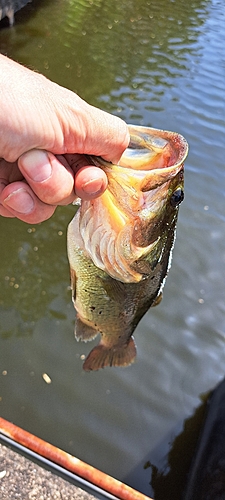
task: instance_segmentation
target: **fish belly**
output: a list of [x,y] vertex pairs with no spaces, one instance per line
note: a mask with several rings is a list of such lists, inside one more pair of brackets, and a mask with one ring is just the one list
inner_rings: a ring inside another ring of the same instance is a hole
[[162,270],[160,266],[155,268],[151,276],[139,283],[123,283],[111,277],[106,273],[95,266],[85,251],[79,231],[79,212],[70,223],[68,229],[68,254],[71,271],[71,280],[74,305],[77,312],[75,335],[77,340],[88,341],[101,334],[100,344],[93,349],[86,359],[83,366],[85,370],[97,370],[106,366],[127,366],[135,361],[136,349],[132,334],[141,318],[154,302],[159,292],[162,276]]

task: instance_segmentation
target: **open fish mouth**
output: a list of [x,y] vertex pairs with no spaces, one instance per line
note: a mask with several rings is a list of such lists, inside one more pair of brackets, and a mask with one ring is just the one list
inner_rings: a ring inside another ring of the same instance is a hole
[[[92,201],[82,202],[80,214],[80,232],[87,253],[97,267],[103,270],[112,277],[123,282],[138,282],[145,277],[143,273],[138,272],[133,264],[151,251],[157,243],[160,236],[160,229],[166,216],[165,212],[171,183],[180,174],[180,180],[176,189],[177,205],[183,200],[183,164],[188,152],[188,145],[186,141],[180,134],[172,132],[159,130],[152,128],[129,125],[130,141],[129,146],[122,156],[118,166],[108,162],[99,157],[89,156],[89,160],[94,164],[104,169],[108,178],[108,188],[102,196]],[[171,192],[171,197],[175,194]]]
[[178,133],[156,129],[148,127],[129,125],[130,137],[130,143],[127,149],[124,153],[119,164],[133,169],[144,170],[150,170],[163,168],[167,168],[171,166],[175,168],[185,161],[188,151],[188,146],[186,140]]
[[[160,174],[163,175],[162,180],[166,175],[171,174],[175,175],[186,159],[188,152],[188,145],[183,136],[177,133],[148,127],[129,125],[130,138],[130,142],[128,147],[123,154],[118,165],[114,165],[104,160],[100,157],[88,156],[94,164],[103,168],[107,174],[113,171],[118,173],[123,171],[115,167],[123,167],[131,170],[130,176],[144,179],[148,172],[157,170],[157,178],[160,183]],[[145,189],[143,185],[141,190],[148,190],[148,184],[146,184]],[[153,178],[153,174],[149,176]]]

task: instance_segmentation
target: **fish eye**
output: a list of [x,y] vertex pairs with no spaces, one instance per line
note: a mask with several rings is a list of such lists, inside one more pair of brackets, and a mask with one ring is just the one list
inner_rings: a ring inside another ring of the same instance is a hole
[[181,188],[177,188],[172,195],[170,199],[170,204],[171,202],[172,207],[176,207],[177,206],[183,201],[184,197],[184,192]]

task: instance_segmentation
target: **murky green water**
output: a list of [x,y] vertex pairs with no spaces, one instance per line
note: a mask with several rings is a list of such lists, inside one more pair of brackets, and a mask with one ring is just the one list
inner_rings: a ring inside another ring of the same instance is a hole
[[[95,373],[83,373],[81,356],[88,353],[90,346],[74,341],[74,311],[70,299],[68,266],[66,254],[66,227],[74,212],[74,206],[60,208],[51,220],[34,227],[12,220],[0,219],[0,413],[5,418],[51,442],[158,500],[180,499],[190,440],[196,430],[198,418],[189,420],[201,403],[201,395],[211,389],[223,378],[225,369],[225,207],[225,54],[224,43],[225,17],[223,0],[119,0],[68,0],[60,1],[40,0],[29,5],[16,15],[16,25],[9,31],[3,21],[0,26],[0,50],[19,61],[42,72],[50,78],[75,91],[91,103],[124,118],[127,122],[174,130],[184,135],[190,144],[190,153],[186,163],[185,202],[181,205],[173,262],[161,305],[146,315],[136,330],[138,363],[125,369],[109,369]],[[150,462],[156,467],[161,476],[152,480]],[[52,379],[49,385],[42,379],[45,372]]]

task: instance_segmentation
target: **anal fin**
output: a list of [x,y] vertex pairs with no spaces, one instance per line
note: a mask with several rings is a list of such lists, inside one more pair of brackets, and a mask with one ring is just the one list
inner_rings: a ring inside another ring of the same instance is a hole
[[133,337],[131,337],[127,344],[120,346],[116,346],[110,348],[101,343],[92,350],[87,357],[83,365],[83,369],[86,371],[96,371],[107,366],[127,366],[131,364],[135,361],[136,355],[136,348],[135,343]]
[[76,321],[75,324],[75,336],[76,340],[80,340],[86,342],[93,339],[98,335],[98,331],[91,326],[82,321],[82,319],[77,315]]

